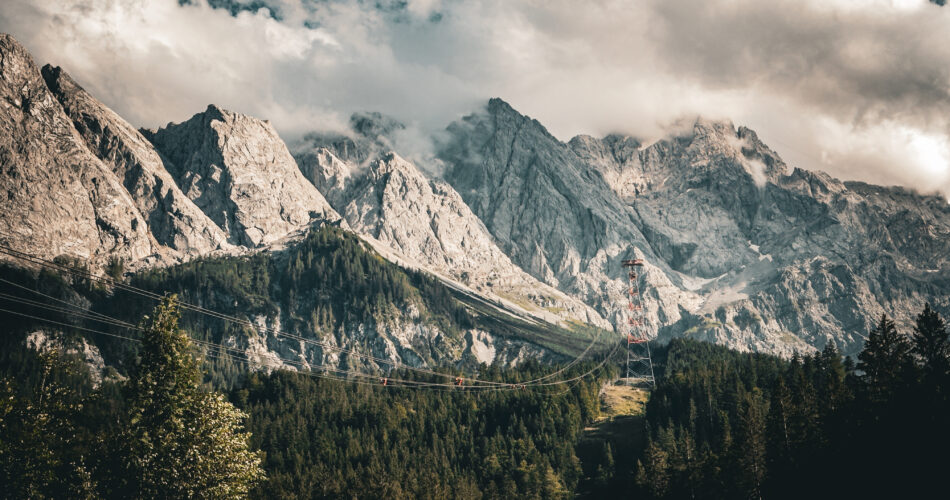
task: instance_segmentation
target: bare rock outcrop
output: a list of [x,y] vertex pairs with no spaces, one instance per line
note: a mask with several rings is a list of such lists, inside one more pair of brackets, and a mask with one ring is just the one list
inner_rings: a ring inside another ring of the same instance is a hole
[[945,200],[904,190],[836,180],[820,172],[791,169],[752,130],[723,121],[696,120],[652,144],[617,134],[600,139],[581,135],[564,144],[548,134],[541,124],[518,113],[501,100],[493,99],[485,109],[448,126],[449,138],[439,156],[447,165],[445,177],[478,215],[512,261],[540,279],[586,301],[616,322],[623,289],[617,259],[629,254],[645,258],[646,312],[659,338],[687,335],[744,350],[757,350],[788,355],[834,343],[847,354],[857,353],[876,318],[885,311],[906,330],[926,300],[943,313],[950,312],[950,209]]
[[[351,228],[374,239],[399,255],[405,262],[449,278],[474,290],[509,302],[551,322],[561,322],[567,319],[602,326],[609,326],[598,313],[581,301],[539,281],[522,270],[499,248],[486,228],[451,185],[426,174],[413,163],[392,152],[384,136],[379,135],[395,128],[390,120],[384,120],[378,115],[353,115],[354,137],[322,140],[312,136],[308,140],[308,147],[296,156],[305,175],[322,191]],[[369,122],[374,118],[389,126],[374,126]],[[361,135],[369,129],[370,136]]]
[[183,192],[219,227],[226,233],[230,244],[255,247],[274,243],[290,234],[315,224],[338,221],[339,217],[317,189],[304,178],[284,143],[268,122],[224,110],[212,105],[182,124],[171,124],[155,132],[145,130],[145,135],[169,161],[169,171]]
[[4,131],[0,138],[0,244],[50,259],[62,255],[88,260],[94,265],[102,265],[111,255],[132,261],[144,259],[156,251],[156,243],[150,238],[146,221],[116,175],[91,153],[56,98],[50,91],[29,53],[9,35],[0,35],[0,126]]
[[47,65],[41,69],[46,82],[83,138],[88,148],[122,180],[124,185],[147,222],[149,229],[158,243],[187,257],[205,255],[219,249],[228,247],[227,235],[184,194],[166,169],[166,163],[148,140],[131,125],[89,94],[60,68]]

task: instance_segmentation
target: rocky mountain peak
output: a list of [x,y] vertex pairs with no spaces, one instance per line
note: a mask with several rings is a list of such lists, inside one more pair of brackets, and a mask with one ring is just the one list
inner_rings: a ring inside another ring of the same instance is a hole
[[152,254],[155,246],[148,233],[146,223],[118,178],[91,153],[49,88],[27,50],[9,35],[0,35],[0,126],[5,131],[0,136],[0,196],[0,240],[5,245],[49,258],[64,255],[86,259],[93,266],[102,265],[112,255],[128,261],[138,261]]
[[356,133],[366,138],[374,141],[390,137],[396,132],[405,129],[405,125],[391,117],[382,114],[378,112],[358,112],[351,115],[350,122],[351,129]]
[[561,142],[550,133],[543,124],[527,115],[523,114],[514,108],[508,103],[500,98],[494,97],[489,100],[483,111],[477,111],[449,125],[449,130],[458,129],[465,126],[474,127],[488,127],[499,131],[504,130],[515,132],[523,129],[536,133],[550,141]]
[[334,221],[340,218],[316,188],[305,179],[286,146],[269,123],[211,105],[205,111],[180,124],[171,124],[146,136],[173,165],[169,170],[185,194],[227,234],[230,243],[252,247],[271,243],[314,223]]
[[359,112],[351,115],[348,130],[332,132],[312,132],[307,134],[294,147],[295,156],[299,158],[323,150],[330,152],[338,159],[352,165],[364,166],[380,156],[393,150],[396,136],[405,130],[405,125],[390,117],[377,112]]
[[[537,281],[516,266],[495,243],[484,225],[449,184],[430,178],[412,162],[391,151],[380,154],[364,165],[353,164],[337,158],[331,148],[320,147],[297,155],[302,170],[313,183],[320,188],[351,228],[372,238],[408,265],[427,269],[497,300],[514,300],[520,307],[529,307],[528,313],[556,322],[568,318],[602,326],[607,326],[596,312],[579,301]],[[559,311],[552,314],[546,307]]]
[[[31,54],[11,35],[0,33],[0,75],[7,86],[22,92],[28,90],[29,85],[32,81],[36,66]],[[17,107],[23,107],[23,99],[16,99],[8,104],[12,104]],[[21,93],[21,98],[29,96]]]
[[161,157],[148,140],[132,126],[88,93],[60,68],[47,65],[42,68],[43,77],[91,151],[121,180],[140,211],[147,220],[150,232],[159,244],[169,248],[168,257],[183,257],[203,255],[216,250],[227,248],[227,235],[196,206],[178,187],[166,168],[170,161]]

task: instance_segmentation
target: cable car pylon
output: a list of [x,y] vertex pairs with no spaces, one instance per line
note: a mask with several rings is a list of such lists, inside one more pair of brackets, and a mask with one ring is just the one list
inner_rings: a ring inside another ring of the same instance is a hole
[[645,385],[651,388],[655,387],[655,379],[646,327],[646,319],[643,307],[643,300],[640,292],[639,281],[640,275],[639,271],[644,265],[643,258],[623,259],[621,263],[628,279],[625,329],[627,346],[626,372],[624,382],[628,385]]

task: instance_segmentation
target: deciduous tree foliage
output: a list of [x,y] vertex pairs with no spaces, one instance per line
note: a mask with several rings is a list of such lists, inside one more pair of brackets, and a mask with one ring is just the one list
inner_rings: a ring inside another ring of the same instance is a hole
[[173,298],[167,298],[146,321],[139,364],[126,384],[106,383],[92,392],[87,374],[77,374],[75,361],[61,360],[56,350],[42,356],[25,352],[16,358],[7,355],[4,360],[7,369],[17,367],[27,372],[18,379],[5,370],[0,385],[0,498],[242,498],[264,477],[260,455],[248,447],[249,434],[242,429],[246,416],[220,395],[201,389],[200,361],[195,357],[188,336],[177,327],[178,312]]

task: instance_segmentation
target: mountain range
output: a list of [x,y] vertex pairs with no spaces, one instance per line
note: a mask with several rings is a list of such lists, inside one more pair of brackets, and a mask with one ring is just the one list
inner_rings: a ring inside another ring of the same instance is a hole
[[[528,357],[563,356],[536,338],[505,334],[512,330],[584,336],[597,329],[623,329],[626,281],[619,261],[634,257],[644,259],[644,302],[651,333],[662,341],[685,335],[742,350],[791,355],[834,343],[844,354],[857,354],[874,322],[885,312],[906,327],[926,301],[945,316],[950,314],[950,210],[946,200],[897,188],[841,181],[826,174],[790,167],[751,130],[725,121],[692,120],[651,144],[626,135],[580,136],[564,142],[499,98],[450,124],[434,139],[435,155],[417,161],[394,140],[404,126],[380,113],[354,113],[348,131],[309,134],[289,148],[269,122],[211,106],[188,120],[156,130],[138,130],[83,89],[59,67],[37,67],[29,53],[10,36],[1,35],[0,48],[0,245],[46,259],[73,258],[99,270],[118,259],[130,274],[169,269],[197,260],[249,258],[260,254],[281,262],[311,235],[326,228],[359,238],[367,251],[404,269],[433,276],[468,310],[502,320],[464,326],[457,334],[423,310],[401,310],[333,326],[333,342],[413,365],[473,361],[515,363]],[[245,332],[229,341],[268,367],[283,366],[285,359],[346,364],[345,360],[295,341]],[[295,335],[320,337],[313,323],[295,321],[297,311],[279,308],[258,312],[230,310],[270,329],[292,328]]]

